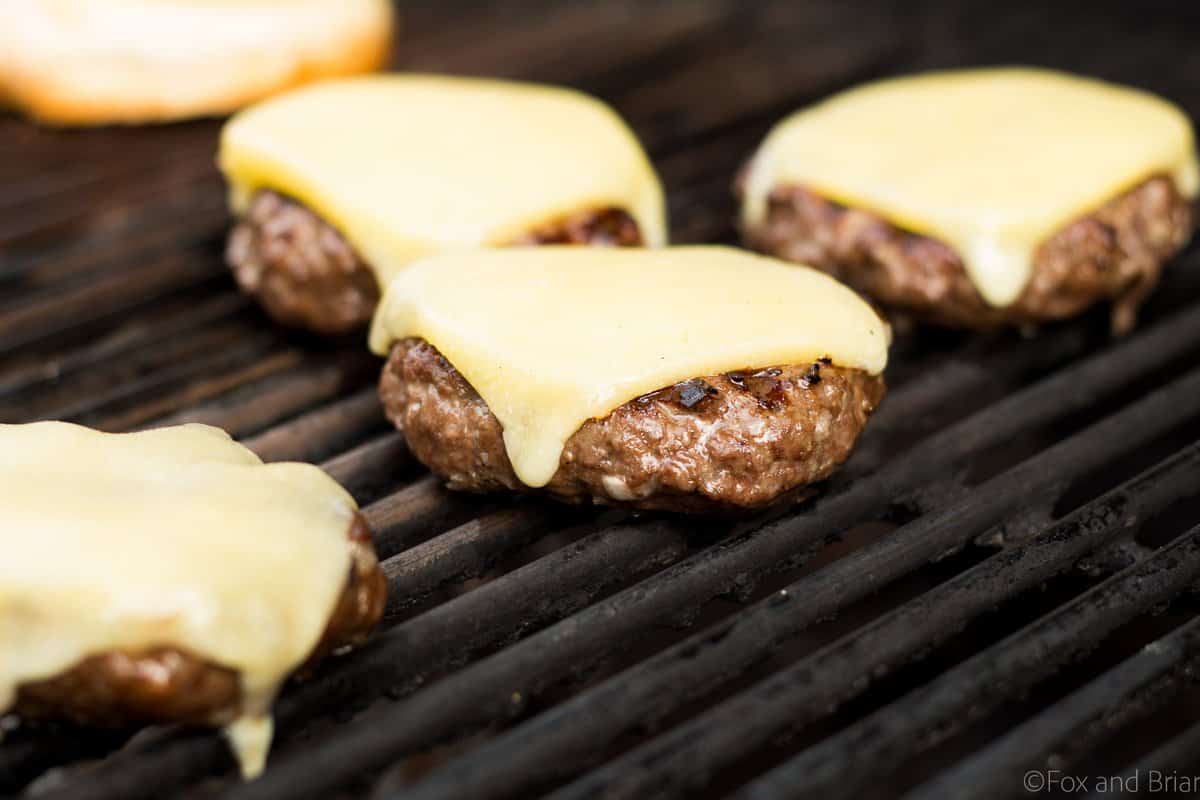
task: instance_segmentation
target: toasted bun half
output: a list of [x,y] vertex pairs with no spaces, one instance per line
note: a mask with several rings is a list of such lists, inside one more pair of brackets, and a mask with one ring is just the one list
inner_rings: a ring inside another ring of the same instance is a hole
[[395,20],[389,0],[107,0],[23,0],[6,5],[0,32],[0,99],[41,121],[61,125],[134,124],[227,113],[270,94],[320,78],[372,71],[388,60]]

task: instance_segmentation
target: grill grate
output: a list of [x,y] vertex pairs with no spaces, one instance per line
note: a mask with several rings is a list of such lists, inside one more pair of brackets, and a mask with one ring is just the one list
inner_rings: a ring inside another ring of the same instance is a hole
[[[276,329],[234,290],[219,257],[227,221],[212,159],[217,123],[203,122],[144,129],[54,132],[1,118],[0,147],[0,421],[65,418],[114,430],[191,420],[225,426],[265,458],[318,461],[357,496],[372,524],[392,593],[382,632],[358,653],[331,661],[279,699],[277,748],[261,781],[238,784],[225,746],[213,733],[156,728],[139,734],[15,729],[0,746],[0,790],[66,798],[383,796],[608,798],[737,793],[742,797],[904,795],[916,798],[1019,796],[1025,771],[1053,766],[1067,774],[1106,776],[1193,769],[1200,760],[1200,694],[1192,684],[1200,637],[1200,571],[1200,250],[1194,247],[1172,267],[1133,337],[1109,342],[1101,314],[1048,329],[1036,339],[926,332],[898,337],[888,372],[890,393],[847,466],[798,508],[739,523],[568,509],[535,501],[451,495],[421,469],[383,419],[373,386],[379,364],[355,341],[317,341]],[[1186,19],[1096,2],[1085,18],[1037,4],[849,2],[845,4],[616,2],[579,5],[523,0],[504,10],[457,0],[408,7],[399,67],[483,73],[570,83],[613,101],[647,143],[668,184],[678,241],[733,241],[728,180],[773,119],[800,104],[874,75],[959,63],[1036,62],[1110,77],[1161,91],[1200,117],[1200,93],[1182,77],[1197,64]]]

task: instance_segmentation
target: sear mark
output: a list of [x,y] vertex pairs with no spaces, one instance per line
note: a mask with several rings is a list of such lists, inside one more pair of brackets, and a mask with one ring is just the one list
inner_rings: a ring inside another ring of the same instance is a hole
[[820,369],[823,360],[813,363],[805,374],[799,381],[801,388],[807,388],[821,382]]
[[707,398],[718,394],[718,390],[703,379],[697,378],[680,383],[680,401],[685,408],[691,409]]

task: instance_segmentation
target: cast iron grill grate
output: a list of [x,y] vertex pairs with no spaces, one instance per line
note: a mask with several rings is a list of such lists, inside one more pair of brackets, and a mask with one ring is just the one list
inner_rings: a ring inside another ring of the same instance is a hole
[[[420,469],[382,418],[373,386],[379,364],[355,341],[319,342],[276,329],[235,292],[222,264],[223,187],[211,164],[217,124],[208,122],[135,130],[50,132],[5,117],[0,137],[0,421],[64,418],[114,430],[196,419],[228,428],[266,458],[317,460],[357,495],[375,529],[392,593],[384,628],[367,648],[330,662],[279,699],[277,745],[264,778],[242,786],[216,734],[165,729],[129,734],[16,728],[0,746],[0,791],[64,798],[405,796],[410,797],[640,797],[737,793],[742,797],[907,795],[916,798],[1021,795],[1027,770],[1078,777],[1188,773],[1200,760],[1200,698],[1193,672],[1200,646],[1200,499],[1200,251],[1194,247],[1174,264],[1133,337],[1110,342],[1101,313],[1044,331],[1038,338],[922,332],[898,337],[889,372],[890,393],[847,466],[797,508],[742,522],[664,518],[450,494]],[[1200,94],[1171,65],[1194,56],[1170,20],[1136,27],[1101,4],[1083,21],[1052,10],[875,3],[761,5],[751,13],[735,2],[559,4],[522,2],[509,20],[463,12],[466,2],[411,8],[399,64],[569,82],[611,99],[645,138],[670,190],[678,240],[733,240],[728,181],[773,118],[799,104],[874,75],[962,61],[1036,61],[1114,77],[1160,90],[1200,117]],[[1085,35],[1118,32],[1128,49],[1096,52]],[[753,86],[713,81],[721,75],[756,75]],[[1052,34],[1070,21],[1079,35],[1068,42]],[[569,59],[551,44],[572,41]]]

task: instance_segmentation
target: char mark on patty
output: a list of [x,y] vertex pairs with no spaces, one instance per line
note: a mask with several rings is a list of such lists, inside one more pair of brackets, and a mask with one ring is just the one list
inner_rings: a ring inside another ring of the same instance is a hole
[[482,398],[440,353],[423,339],[406,339],[394,344],[380,381],[385,411],[403,433],[413,454],[455,489],[480,492],[536,491],[566,502],[616,504],[634,508],[704,513],[754,510],[795,496],[803,487],[827,477],[847,456],[884,392],[882,378],[822,361],[696,377],[633,399],[602,418],[587,421],[566,441],[557,472],[546,486],[532,491],[515,476],[505,448],[501,425]]

